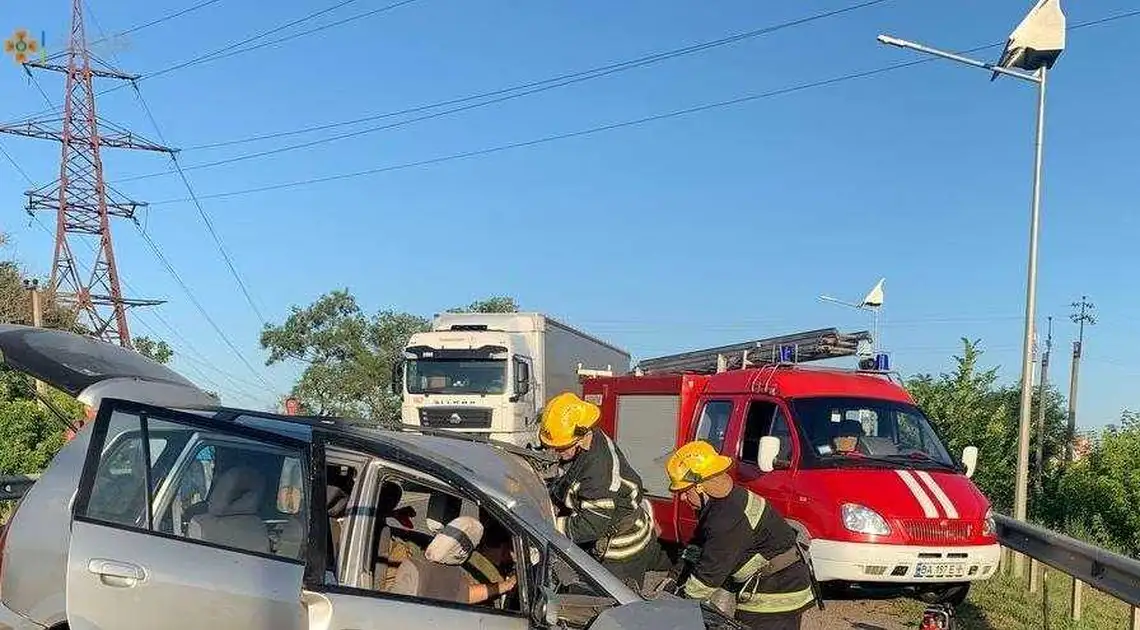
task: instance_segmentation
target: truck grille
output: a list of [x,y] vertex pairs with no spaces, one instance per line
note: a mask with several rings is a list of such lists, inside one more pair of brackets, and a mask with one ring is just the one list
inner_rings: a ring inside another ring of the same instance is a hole
[[912,541],[926,543],[941,543],[951,541],[968,539],[974,536],[977,530],[977,524],[970,522],[955,520],[915,519],[900,521],[903,530]]
[[487,429],[491,428],[492,413],[490,409],[469,408],[463,407],[452,408],[421,408],[419,413],[421,425],[430,428],[479,429]]

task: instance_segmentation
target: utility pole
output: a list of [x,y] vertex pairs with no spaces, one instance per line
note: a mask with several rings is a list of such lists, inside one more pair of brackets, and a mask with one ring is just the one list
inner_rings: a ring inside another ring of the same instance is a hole
[[[41,292],[38,279],[24,279],[23,283],[25,289],[29,292],[31,300],[33,326],[37,328],[43,327],[43,317],[41,301]],[[35,379],[35,384],[37,391],[42,398],[47,393],[46,384],[42,381]],[[40,405],[43,406],[42,399]]]
[[[121,197],[105,180],[101,149],[109,147],[173,153],[171,149],[150,142],[129,131],[103,121],[96,115],[93,77],[135,81],[139,76],[121,73],[92,56],[87,47],[82,10],[83,0],[72,0],[72,24],[67,50],[42,60],[23,62],[24,71],[34,68],[62,73],[67,77],[61,117],[55,111],[44,117],[0,126],[0,132],[32,138],[54,140],[62,146],[59,178],[52,184],[26,192],[28,213],[38,210],[53,211],[56,219],[54,255],[49,288],[59,301],[74,310],[77,322],[90,336],[132,348],[126,315],[127,307],[158,305],[162,301],[126,299],[122,296],[111,236],[111,216],[135,220],[135,209],[144,205]],[[94,259],[81,266],[72,246],[81,237],[93,242]]]
[[1041,361],[1041,369],[1039,382],[1037,430],[1035,473],[1035,487],[1039,494],[1042,489],[1043,468],[1044,448],[1043,450],[1046,402],[1047,375],[1050,359],[1052,343],[1052,319],[1051,315],[1048,319],[1048,331],[1043,355]]
[[1072,303],[1072,307],[1077,311],[1071,315],[1072,321],[1078,324],[1079,328],[1078,340],[1073,343],[1073,348],[1068,409],[1068,422],[1065,453],[1065,464],[1071,463],[1074,459],[1075,451],[1076,414],[1079,370],[1083,347],[1083,334],[1086,323],[1091,326],[1097,322],[1091,312],[1096,307],[1087,301],[1087,296],[1082,295],[1081,301]]

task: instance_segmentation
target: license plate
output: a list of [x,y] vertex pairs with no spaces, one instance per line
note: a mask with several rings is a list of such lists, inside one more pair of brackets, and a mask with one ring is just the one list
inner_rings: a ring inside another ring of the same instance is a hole
[[965,576],[965,565],[960,563],[917,563],[915,571],[915,577],[920,578],[959,578]]

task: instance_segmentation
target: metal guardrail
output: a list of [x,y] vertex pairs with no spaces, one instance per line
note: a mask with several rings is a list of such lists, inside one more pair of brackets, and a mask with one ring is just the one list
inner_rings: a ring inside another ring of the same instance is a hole
[[[1131,606],[1131,629],[1140,630],[1140,560],[1105,550],[1038,526],[1016,520],[1005,515],[995,515],[999,541],[1002,546],[1073,577],[1073,585],[1071,617],[1079,620],[1081,616],[1081,584],[1087,584]],[[1037,568],[1033,567],[1031,590],[1034,590],[1038,579]]]
[[35,482],[39,477],[38,473],[33,475],[0,476],[0,501],[12,501],[19,500]]

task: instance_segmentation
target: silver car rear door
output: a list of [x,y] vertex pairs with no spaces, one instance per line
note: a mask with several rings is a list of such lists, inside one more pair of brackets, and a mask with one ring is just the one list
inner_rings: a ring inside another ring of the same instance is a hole
[[[306,483],[297,488],[288,471],[301,467],[301,479],[309,478],[312,462],[311,442],[204,417],[121,400],[105,400],[96,418],[73,511],[67,575],[66,606],[70,630],[149,630],[159,627],[169,630],[232,629],[301,630],[309,625],[300,602],[305,565],[310,498]],[[174,501],[181,501],[175,517]]]

